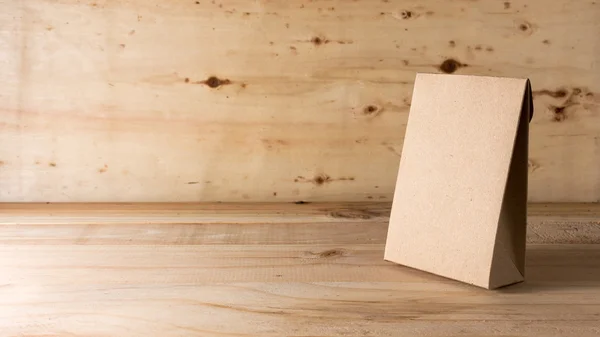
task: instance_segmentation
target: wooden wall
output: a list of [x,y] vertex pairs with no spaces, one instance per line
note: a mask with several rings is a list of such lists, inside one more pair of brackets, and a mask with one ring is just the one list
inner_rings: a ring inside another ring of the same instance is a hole
[[2,0],[0,4],[0,201],[210,201],[387,200],[392,196],[415,72],[439,72],[532,78],[536,114],[531,126],[530,197],[532,201],[600,201],[600,0],[513,1],[441,0],[408,1],[392,0],[43,0],[16,1]]

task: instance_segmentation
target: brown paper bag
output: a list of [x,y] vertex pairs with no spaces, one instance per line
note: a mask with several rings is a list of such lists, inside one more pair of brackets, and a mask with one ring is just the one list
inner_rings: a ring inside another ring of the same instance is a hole
[[530,83],[527,79],[500,78],[473,76],[417,74],[397,181],[384,256],[386,260],[478,286],[491,289],[522,281],[524,277],[528,159],[528,125],[533,112]]

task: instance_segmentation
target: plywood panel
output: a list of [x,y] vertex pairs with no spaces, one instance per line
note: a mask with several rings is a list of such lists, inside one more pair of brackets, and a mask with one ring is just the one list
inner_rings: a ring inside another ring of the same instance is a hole
[[438,72],[531,78],[535,93],[535,116],[531,126],[530,195],[531,201],[600,201],[600,38],[600,4],[594,1],[367,1],[247,1],[235,0],[195,1],[119,0],[0,1],[0,201],[216,201],[389,200],[392,196],[415,72]]

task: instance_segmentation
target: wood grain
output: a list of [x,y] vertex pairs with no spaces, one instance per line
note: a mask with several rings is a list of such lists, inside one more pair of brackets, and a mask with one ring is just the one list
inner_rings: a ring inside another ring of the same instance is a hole
[[46,247],[19,246],[0,249],[2,256],[11,255],[0,260],[3,270],[11,272],[1,274],[0,335],[89,336],[176,336],[190,335],[207,336],[451,336],[594,336],[600,332],[597,324],[600,311],[598,265],[600,251],[596,245],[531,246],[527,267],[529,275],[526,283],[496,292],[488,292],[383,262],[381,258],[382,247],[375,245],[370,249],[350,245],[342,256],[318,257],[319,249],[329,248],[324,246],[239,246],[229,248],[187,246],[155,248],[147,246],[111,247],[80,246]]
[[600,5],[597,1],[439,1],[342,1],[260,1],[60,0],[0,1],[0,179],[0,201],[344,201],[391,200],[416,72],[439,72],[532,78],[536,112],[531,128],[530,201],[600,201],[600,80],[599,63]]
[[[390,204],[372,203],[320,203],[298,204],[2,204],[0,224],[0,336],[373,336],[595,336],[599,334],[600,304],[600,204],[529,205],[530,226],[535,225],[534,243],[528,245],[526,282],[496,291],[488,291],[383,261],[383,249]],[[561,232],[568,223],[575,233],[594,233],[596,241],[576,241],[577,234]],[[331,214],[360,214],[363,218],[333,216]],[[557,243],[556,238],[572,240]]]
[[[110,203],[96,204],[20,204],[0,203],[0,245],[25,244],[46,244],[126,245],[130,244],[165,245],[181,244],[192,245],[255,244],[288,244],[292,238],[295,244],[318,244],[341,245],[363,242],[374,244],[385,244],[391,203],[347,203],[307,203],[303,204],[263,203],[171,203],[123,204]],[[534,244],[600,244],[600,204],[529,204],[528,209],[528,242]],[[243,225],[243,232],[238,229]]]

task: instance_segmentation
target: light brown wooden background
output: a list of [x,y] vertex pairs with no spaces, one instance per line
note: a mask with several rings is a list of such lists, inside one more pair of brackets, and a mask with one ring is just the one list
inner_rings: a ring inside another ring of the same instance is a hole
[[281,0],[121,0],[40,0],[20,1],[0,0],[0,201],[197,201],[388,200],[392,195],[415,73],[424,71],[531,78],[535,92],[535,117],[531,127],[530,196],[531,201],[600,201],[600,0],[517,1]]

